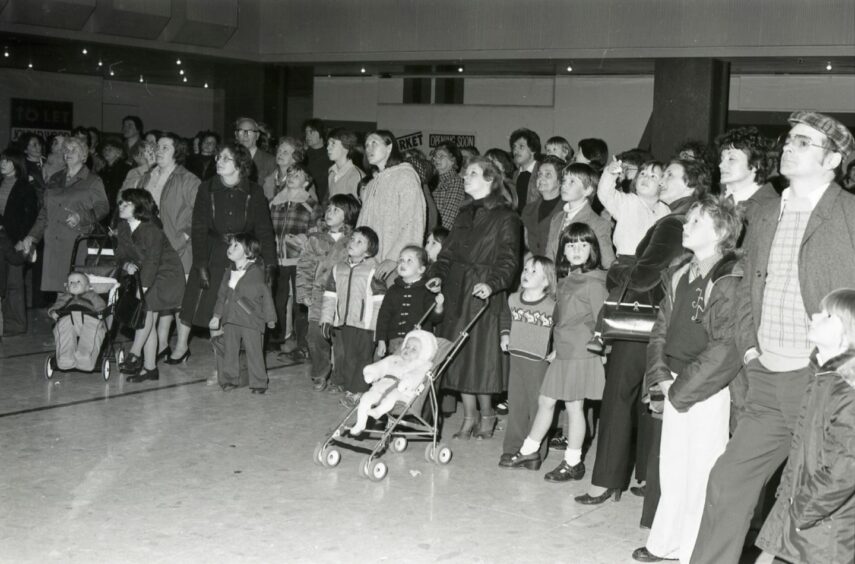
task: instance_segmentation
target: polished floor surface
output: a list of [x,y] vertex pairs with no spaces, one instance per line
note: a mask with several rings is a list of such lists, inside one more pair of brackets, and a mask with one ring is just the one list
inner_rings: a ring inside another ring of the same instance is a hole
[[[50,337],[48,320],[37,311],[30,336],[5,338],[0,346],[0,448],[3,452],[0,485],[0,562],[146,562],[527,562],[630,563],[632,550],[644,544],[647,532],[638,527],[642,500],[627,493],[621,501],[581,507],[571,498],[585,491],[590,479],[568,484],[546,484],[542,474],[560,462],[560,453],[551,454],[540,472],[498,469],[502,431],[489,441],[452,441],[453,459],[446,467],[425,462],[423,445],[414,442],[404,453],[383,455],[390,469],[387,479],[375,484],[359,474],[361,454],[345,451],[338,467],[329,469],[312,464],[313,449],[344,412],[336,395],[313,392],[305,366],[283,367],[270,355],[270,392],[260,397],[243,388],[229,393],[205,384],[215,365],[207,342],[198,338],[192,342],[192,355],[187,365],[161,367],[161,381],[129,385],[117,374],[105,382],[100,374],[58,373],[48,382],[42,372]],[[452,430],[459,426],[459,415],[447,422]]]

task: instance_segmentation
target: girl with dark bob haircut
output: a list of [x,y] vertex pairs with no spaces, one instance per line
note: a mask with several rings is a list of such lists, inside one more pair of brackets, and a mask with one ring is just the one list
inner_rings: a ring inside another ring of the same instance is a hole
[[143,223],[147,223],[153,221],[158,215],[158,209],[150,193],[143,189],[134,188],[126,190],[122,193],[120,203],[127,202],[134,206],[134,218]]
[[585,223],[574,222],[567,226],[563,231],[560,236],[556,258],[556,274],[559,279],[565,277],[568,273],[571,267],[569,262],[565,255],[564,250],[567,244],[576,243],[588,243],[591,248],[590,254],[588,260],[580,269],[583,273],[602,268],[600,247],[595,232]]
[[348,194],[336,194],[330,198],[329,204],[341,210],[344,214],[344,224],[352,228],[356,226],[361,208],[361,205],[355,196]]

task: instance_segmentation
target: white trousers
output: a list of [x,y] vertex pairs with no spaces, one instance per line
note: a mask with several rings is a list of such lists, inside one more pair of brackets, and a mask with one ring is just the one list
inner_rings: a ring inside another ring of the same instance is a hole
[[667,399],[664,404],[659,465],[661,495],[646,546],[651,553],[662,558],[677,558],[683,564],[689,563],[698,533],[703,511],[707,484],[711,469],[718,458],[725,450],[729,434],[730,396],[729,389],[725,388],[709,398],[692,406],[689,410],[683,413],[678,412]]

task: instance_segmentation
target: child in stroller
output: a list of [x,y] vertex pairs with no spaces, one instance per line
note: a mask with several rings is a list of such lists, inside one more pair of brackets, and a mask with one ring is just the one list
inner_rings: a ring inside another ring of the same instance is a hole
[[68,275],[66,285],[67,292],[60,294],[56,302],[49,310],[49,314],[56,322],[53,331],[56,344],[56,366],[61,370],[77,370],[89,372],[94,371],[107,329],[102,314],[107,306],[103,298],[94,291],[86,274],[73,271]]
[[424,330],[412,330],[405,336],[403,345],[400,351],[364,368],[363,373],[366,383],[372,384],[371,388],[361,396],[357,410],[357,421],[350,430],[350,435],[359,436],[364,430],[369,416],[376,419],[392,410],[397,402],[409,403],[415,398],[419,386],[432,366],[432,361],[437,349],[437,341],[434,335]]

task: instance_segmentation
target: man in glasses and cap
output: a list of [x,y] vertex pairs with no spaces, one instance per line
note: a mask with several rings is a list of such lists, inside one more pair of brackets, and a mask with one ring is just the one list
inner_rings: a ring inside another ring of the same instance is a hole
[[258,124],[254,119],[246,117],[241,117],[236,120],[235,125],[235,137],[236,141],[248,149],[253,159],[253,165],[250,179],[260,185],[269,175],[273,173],[276,167],[276,161],[274,156],[257,147],[260,132]]
[[[744,410],[729,444],[710,474],[703,517],[691,560],[691,564],[737,564],[748,528],[761,488],[788,456],[792,435],[810,376],[811,347],[807,338],[810,316],[820,311],[820,300],[832,290],[855,285],[855,249],[851,238],[855,231],[855,197],[843,191],[835,179],[855,147],[852,133],[837,120],[816,112],[796,111],[788,118],[791,128],[782,145],[780,173],[790,181],[780,200],[770,200],[758,208],[746,234],[743,278],[737,308],[741,315],[736,330],[736,346],[743,357],[749,388]],[[765,547],[774,540],[761,536],[757,542]]]

